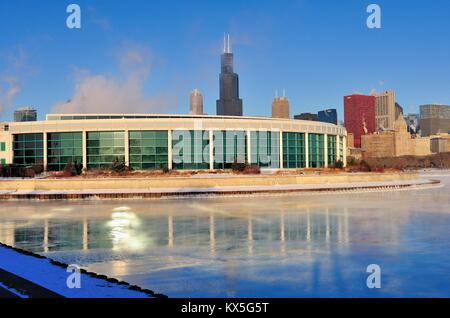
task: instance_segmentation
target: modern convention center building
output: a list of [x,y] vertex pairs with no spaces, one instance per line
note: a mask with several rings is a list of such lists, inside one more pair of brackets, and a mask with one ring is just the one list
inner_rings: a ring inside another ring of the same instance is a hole
[[62,171],[67,163],[81,163],[86,170],[110,168],[113,162],[118,160],[135,170],[169,169],[188,170],[211,170],[226,169],[237,163],[255,165],[267,169],[294,169],[331,167],[338,161],[346,162],[346,131],[343,127],[327,123],[299,120],[258,117],[190,115],[100,115],[88,114],[80,115],[52,114],[46,116],[46,121],[0,123],[0,154],[1,164],[14,164],[24,166],[42,165],[48,171]]

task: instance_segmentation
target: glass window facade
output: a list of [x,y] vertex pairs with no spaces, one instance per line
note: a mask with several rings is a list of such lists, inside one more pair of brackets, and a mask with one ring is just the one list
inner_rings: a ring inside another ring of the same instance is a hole
[[283,164],[284,168],[290,169],[295,168],[305,168],[306,166],[305,138],[305,133],[283,132]]
[[172,165],[173,169],[188,170],[209,169],[209,131],[178,130],[172,132]]
[[59,171],[63,170],[67,163],[78,164],[82,164],[83,155],[82,132],[67,132],[63,133],[47,133],[47,154],[48,158],[47,160],[48,170],[53,171]]
[[213,151],[214,157],[214,169],[229,169],[233,163],[247,163],[247,137],[245,131],[214,131],[213,135],[214,141],[214,147]]
[[262,168],[279,168],[280,164],[279,160],[280,154],[279,155],[280,149],[280,132],[264,131],[251,131],[251,163],[258,166]]
[[336,136],[332,135],[328,135],[327,137],[327,141],[328,161],[328,166],[334,166],[337,160],[337,156],[336,147],[337,147],[336,140],[337,140]]
[[345,152],[344,145],[344,138],[341,136],[339,136],[339,152],[338,157],[339,155],[339,160],[343,162],[344,158],[344,150]]
[[320,168],[324,167],[324,135],[322,134],[314,134],[310,133],[308,136],[309,148],[309,167],[312,168]]
[[168,131],[129,131],[129,145],[130,167],[135,170],[147,170],[162,169],[168,167]]
[[87,132],[87,165],[88,169],[106,169],[110,168],[115,160],[125,161],[125,132],[121,131],[111,131],[107,132]]
[[43,165],[43,133],[35,133],[31,134],[18,134],[14,135],[13,140],[13,157],[14,155],[13,163],[19,165],[25,166],[38,165]]

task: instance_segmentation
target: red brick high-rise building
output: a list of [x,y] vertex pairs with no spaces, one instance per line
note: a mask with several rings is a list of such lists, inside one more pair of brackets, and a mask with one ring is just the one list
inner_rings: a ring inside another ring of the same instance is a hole
[[354,141],[355,147],[360,148],[361,146],[361,135],[367,134],[375,132],[376,128],[375,107],[375,103],[376,99],[375,96],[371,96],[354,94],[349,96],[344,96],[344,125],[348,133],[354,134]]

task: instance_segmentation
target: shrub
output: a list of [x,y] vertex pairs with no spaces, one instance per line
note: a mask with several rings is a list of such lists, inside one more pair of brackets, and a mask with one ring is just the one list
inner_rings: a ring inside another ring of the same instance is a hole
[[124,162],[120,160],[116,157],[112,165],[111,170],[114,172],[118,173],[122,173],[126,171],[127,169],[127,168]]
[[339,160],[335,162],[334,167],[334,168],[338,169],[342,169],[344,168],[344,164],[343,161]]
[[168,174],[170,171],[168,167],[166,166],[164,166],[162,170],[162,171],[164,174]]
[[246,165],[246,166],[243,171],[244,174],[260,174],[261,172],[261,170],[259,166],[255,165]]
[[247,164],[245,163],[239,163],[235,162],[231,165],[231,169],[235,172],[244,172],[247,167]]
[[371,172],[371,167],[367,161],[363,160],[362,160],[359,165],[359,168],[361,172]]
[[63,177],[68,177],[75,176],[79,175],[78,170],[76,166],[78,165],[76,164],[72,164],[72,162],[68,162],[64,168],[62,174]]
[[10,165],[0,166],[0,177],[7,178],[24,178],[29,176],[26,176],[31,174],[32,173],[27,173],[25,167],[14,164],[8,164]]

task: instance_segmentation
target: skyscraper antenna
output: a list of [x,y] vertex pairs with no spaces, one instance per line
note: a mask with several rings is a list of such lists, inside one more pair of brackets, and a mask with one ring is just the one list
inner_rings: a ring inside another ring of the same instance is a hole
[[228,33],[228,52],[226,53],[231,53],[231,47],[230,36]]
[[276,90],[275,93],[275,98],[279,97],[278,96],[278,90]]
[[283,89],[283,97],[286,97],[286,89]]
[[226,34],[224,31],[223,47],[223,53],[226,53],[227,51],[226,35]]

